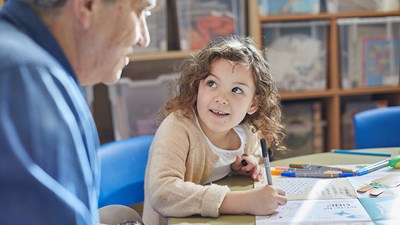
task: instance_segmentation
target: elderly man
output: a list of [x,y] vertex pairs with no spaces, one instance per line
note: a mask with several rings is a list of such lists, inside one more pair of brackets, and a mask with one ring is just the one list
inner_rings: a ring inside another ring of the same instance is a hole
[[154,6],[156,0],[9,0],[0,11],[0,202],[2,206],[0,212],[0,224],[14,224],[44,225],[48,224],[83,225],[92,225],[98,223],[97,205],[98,187],[98,166],[96,160],[96,150],[99,144],[98,136],[92,116],[82,94],[81,85],[100,83],[110,84],[118,80],[125,65],[129,62],[127,56],[131,52],[134,45],[147,46],[149,42],[149,36],[145,19],[148,9]]

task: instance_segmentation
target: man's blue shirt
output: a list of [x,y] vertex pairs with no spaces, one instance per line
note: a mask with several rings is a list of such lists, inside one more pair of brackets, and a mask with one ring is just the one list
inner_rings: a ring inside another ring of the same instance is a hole
[[34,225],[59,224],[72,225],[76,224],[89,225],[97,223],[98,169],[96,154],[96,150],[99,144],[97,131],[89,109],[85,101],[79,84],[72,68],[54,37],[40,20],[25,4],[15,0],[11,0],[0,10],[0,202],[2,206],[0,212],[0,224],[27,224]]

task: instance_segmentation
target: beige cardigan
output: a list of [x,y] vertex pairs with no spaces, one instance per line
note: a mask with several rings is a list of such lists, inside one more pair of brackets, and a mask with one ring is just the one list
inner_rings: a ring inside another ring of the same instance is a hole
[[[218,160],[219,156],[213,153],[209,147],[204,136],[198,127],[194,118],[190,119],[181,116],[177,118],[176,114],[172,113],[163,121],[158,130],[152,143],[146,170],[145,181],[145,197],[143,215],[143,220],[146,225],[152,225],[167,224],[167,217],[184,217],[197,214],[207,217],[215,217],[219,216],[219,208],[226,194],[230,191],[228,187],[214,184],[208,185],[201,185],[207,178],[213,170],[215,164]],[[251,133],[249,126],[244,126],[248,139],[245,149],[245,154],[250,155],[256,155],[260,160],[261,154],[257,139],[257,135]],[[250,149],[249,146],[255,146]]]

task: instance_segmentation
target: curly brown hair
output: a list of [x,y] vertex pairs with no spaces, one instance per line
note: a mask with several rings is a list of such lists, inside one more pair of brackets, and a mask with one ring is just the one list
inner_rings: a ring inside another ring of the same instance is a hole
[[261,50],[258,49],[251,38],[245,37],[230,36],[226,38],[221,38],[211,42],[199,52],[190,56],[190,57],[182,62],[179,68],[180,75],[176,81],[176,85],[177,95],[166,103],[162,108],[160,112],[161,120],[171,113],[180,110],[180,115],[187,117],[193,116],[193,109],[196,109],[196,103],[200,81],[205,79],[209,74],[214,61],[221,58],[237,63],[243,63],[250,66],[256,89],[255,96],[259,102],[258,110],[252,115],[247,114],[240,124],[248,123],[252,125],[252,132],[258,132],[263,137],[267,139],[273,149],[286,149],[282,144],[284,126],[281,122],[281,112],[280,97],[274,81],[272,80],[268,62]]

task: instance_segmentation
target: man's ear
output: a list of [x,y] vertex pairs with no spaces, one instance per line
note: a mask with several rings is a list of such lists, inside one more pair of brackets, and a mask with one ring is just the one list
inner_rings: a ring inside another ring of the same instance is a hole
[[87,29],[90,25],[92,21],[94,5],[98,3],[98,1],[96,0],[72,0],[73,4],[73,6],[74,14],[76,18],[81,24],[84,29]]
[[252,103],[247,111],[248,114],[251,115],[257,111],[259,106],[259,100],[258,96],[255,96],[252,101]]

